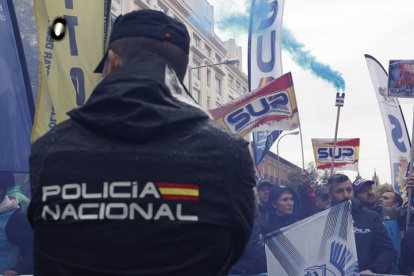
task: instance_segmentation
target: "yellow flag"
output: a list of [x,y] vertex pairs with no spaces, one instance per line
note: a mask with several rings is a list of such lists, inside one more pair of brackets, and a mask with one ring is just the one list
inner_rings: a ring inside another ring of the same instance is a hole
[[[90,95],[102,74],[92,73],[103,56],[108,32],[109,20],[110,0],[34,0],[34,8],[38,35],[39,59],[39,89],[34,124],[32,131],[32,141],[37,139],[57,124],[67,119],[67,112],[75,107],[82,106]],[[66,34],[62,40],[54,40],[51,36],[51,25],[58,16],[66,20]]]

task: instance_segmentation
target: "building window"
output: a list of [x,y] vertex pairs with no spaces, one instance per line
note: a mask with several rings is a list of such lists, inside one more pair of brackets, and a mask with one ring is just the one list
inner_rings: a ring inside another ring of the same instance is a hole
[[210,97],[208,95],[207,97],[207,108],[210,109],[211,107]]
[[222,83],[221,79],[216,78],[216,93],[220,95],[222,94]]
[[266,163],[264,160],[262,163],[262,168],[263,174],[266,174]]
[[247,92],[247,88],[243,87],[243,94],[247,94],[248,90]]
[[197,103],[201,105],[201,94],[200,90],[199,90],[195,88],[193,88],[192,91],[192,95],[194,99],[195,99]]
[[201,40],[197,35],[193,34],[193,43],[195,47],[199,48],[201,44]]
[[234,77],[230,75],[229,74],[229,78],[228,83],[230,87],[233,87],[234,83]]
[[205,46],[206,53],[209,58],[211,57],[211,53],[212,51],[210,47],[206,45]]
[[221,105],[217,100],[216,103],[216,107],[220,107]]
[[216,63],[220,63],[222,60],[220,56],[216,54],[215,57]]
[[200,69],[201,62],[199,60],[195,59],[193,59],[193,69],[191,69],[193,72],[193,76],[198,79],[200,80],[200,73],[201,67]]
[[239,81],[236,81],[236,89],[240,94],[241,85]]
[[230,94],[229,97],[229,101],[233,101],[234,100],[234,96],[233,98]]
[[206,77],[207,81],[207,86],[210,87],[211,85],[211,73],[210,69],[207,69]]

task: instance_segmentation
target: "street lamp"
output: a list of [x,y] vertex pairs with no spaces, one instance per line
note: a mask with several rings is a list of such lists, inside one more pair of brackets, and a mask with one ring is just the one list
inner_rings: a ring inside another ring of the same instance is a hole
[[192,74],[191,70],[196,69],[202,68],[205,67],[210,67],[223,64],[232,65],[240,62],[239,60],[235,59],[233,60],[225,60],[221,62],[213,64],[209,64],[200,66],[196,66],[192,67],[190,66],[188,67],[189,85],[189,92],[193,97],[192,92]]
[[277,155],[278,171],[278,181],[279,187],[281,184],[281,176],[280,165],[279,148],[279,143],[284,136],[291,135],[295,135],[299,134],[299,130],[283,134],[278,140],[277,145]]

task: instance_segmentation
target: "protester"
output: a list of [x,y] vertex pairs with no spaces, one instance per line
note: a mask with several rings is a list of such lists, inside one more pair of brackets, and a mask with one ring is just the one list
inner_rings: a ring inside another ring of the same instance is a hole
[[414,227],[413,227],[406,232],[401,242],[401,252],[399,265],[400,269],[400,272],[405,275],[414,276]]
[[104,77],[84,106],[69,112],[70,119],[58,125],[34,143],[30,159],[31,179],[34,189],[28,215],[33,226],[35,237],[35,275],[225,275],[242,254],[251,233],[254,216],[254,172],[247,141],[221,128],[199,109],[182,84],[187,69],[190,39],[186,27],[179,21],[153,10],[140,10],[118,17],[113,26],[107,53],[97,70],[103,70]]
[[[385,192],[377,203],[376,197],[376,193],[372,187],[374,183],[373,181],[360,178],[354,181],[353,188],[356,199],[358,199],[365,208],[375,211],[380,214],[380,217],[384,220],[396,220],[401,230],[405,230],[406,215],[407,213],[406,208],[401,208],[403,201],[400,195],[394,192]],[[406,186],[410,187],[414,186],[414,176],[409,176],[406,181]]]
[[268,216],[262,218],[261,222],[262,232],[263,234],[267,234],[289,225],[299,220],[299,201],[298,197],[294,191],[290,188],[282,186],[276,186],[271,189],[269,196],[268,205],[267,210],[268,208],[269,212]]
[[297,207],[299,211],[298,217],[299,219],[303,219],[308,217],[314,214],[316,210],[316,196],[310,181],[310,176],[308,172],[304,170],[303,169],[300,173],[299,184],[297,187],[299,198],[299,206],[297,206]]
[[403,203],[403,199],[402,198],[398,193],[394,192],[384,192],[380,197],[379,201],[383,207],[401,207]]
[[375,189],[373,189],[373,184],[374,186],[375,182],[371,180],[367,180],[362,178],[358,178],[352,184],[355,197],[355,198],[359,200],[362,206],[368,209],[373,210],[381,213],[382,207],[378,202],[377,199],[377,194]]
[[33,274],[33,248],[32,244],[33,240],[32,229],[26,217],[19,209],[18,202],[6,195],[7,186],[2,176],[0,174],[0,275],[11,276],[15,276],[21,274]]
[[348,200],[353,200],[352,216],[354,223],[354,229],[357,253],[360,273],[390,273],[397,254],[393,247],[389,237],[379,215],[374,211],[364,208],[358,200],[354,200],[354,195],[352,183],[346,175],[342,174],[333,174],[328,180],[329,193],[331,198],[331,202],[333,206]]
[[315,196],[316,202],[315,200],[316,210],[315,214],[316,213],[327,209],[330,208],[330,203],[329,190],[327,186],[320,186],[315,189]]
[[258,198],[259,202],[257,207],[258,211],[258,216],[260,217],[266,213],[267,212],[266,208],[269,197],[269,193],[272,187],[274,186],[270,180],[264,179],[260,179],[257,185],[257,190]]

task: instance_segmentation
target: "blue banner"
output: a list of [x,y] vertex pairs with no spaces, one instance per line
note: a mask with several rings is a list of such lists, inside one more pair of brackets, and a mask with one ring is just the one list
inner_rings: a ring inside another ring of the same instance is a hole
[[13,5],[11,0],[0,0],[0,102],[0,171],[13,172],[29,172],[28,159],[31,145],[30,141],[34,110],[34,103],[29,80],[19,31]]
[[256,167],[258,166],[269,151],[274,142],[275,142],[282,132],[282,131],[261,131],[257,132],[253,132],[253,148]]

